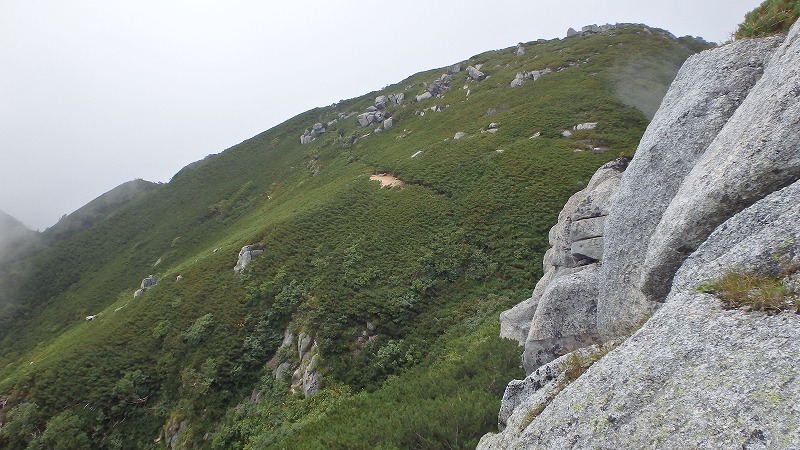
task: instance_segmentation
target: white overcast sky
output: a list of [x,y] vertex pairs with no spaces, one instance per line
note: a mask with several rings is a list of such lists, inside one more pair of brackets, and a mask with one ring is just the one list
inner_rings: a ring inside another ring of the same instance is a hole
[[726,41],[746,12],[761,3],[757,0],[680,0],[652,2],[641,0],[529,0],[293,1],[53,0],[0,0],[0,209],[41,231],[59,218],[123,182],[138,178],[165,182],[186,164],[223,150],[304,111],[375,90],[417,72],[454,63],[478,53],[543,38],[564,37],[567,28],[596,23],[636,22],[671,30],[676,36],[693,35],[717,42]]

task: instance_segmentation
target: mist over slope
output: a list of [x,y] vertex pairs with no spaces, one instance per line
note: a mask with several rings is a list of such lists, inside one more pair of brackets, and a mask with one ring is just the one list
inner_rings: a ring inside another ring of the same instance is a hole
[[18,248],[23,242],[33,238],[37,234],[28,228],[18,220],[2,211],[0,211],[0,266],[17,256]]
[[[376,92],[305,112],[240,144],[181,170],[169,181],[118,207],[111,216],[72,228],[48,248],[26,259],[24,275],[11,280],[17,288],[14,301],[25,307],[0,326],[0,396],[4,401],[0,442],[11,448],[51,444],[55,437],[98,448],[254,447],[474,447],[483,433],[492,429],[504,384],[520,374],[515,344],[497,339],[496,313],[513,305],[540,275],[549,230],[566,198],[586,185],[597,166],[622,156],[631,156],[648,121],[643,113],[617,97],[615,69],[647,57],[669,62],[651,83],[665,89],[679,64],[697,49],[661,30],[623,25],[603,33],[530,43],[480,54],[440,69],[422,72]],[[397,185],[384,189],[374,176]]]
[[114,212],[140,196],[157,188],[159,184],[137,179],[122,184],[96,198],[77,210],[63,217],[54,225],[45,230],[42,234],[47,241],[51,243],[70,236],[82,230],[89,228],[97,221],[111,216]]

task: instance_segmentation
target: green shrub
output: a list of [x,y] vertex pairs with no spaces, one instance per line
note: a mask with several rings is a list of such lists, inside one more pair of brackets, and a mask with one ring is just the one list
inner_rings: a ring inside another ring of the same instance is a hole
[[210,329],[213,325],[214,315],[209,313],[199,318],[184,332],[183,337],[187,344],[191,345],[195,345],[205,339],[208,334]]

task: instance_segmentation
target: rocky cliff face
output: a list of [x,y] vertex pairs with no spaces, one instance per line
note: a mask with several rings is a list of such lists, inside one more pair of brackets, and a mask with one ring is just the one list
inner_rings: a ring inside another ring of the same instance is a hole
[[[601,191],[592,184],[569,201],[551,234],[551,249],[545,257],[545,274],[531,298],[501,316],[502,335],[525,343],[523,360],[528,378],[509,384],[500,413],[501,433],[484,436],[479,448],[792,448],[800,447],[800,388],[796,381],[800,371],[800,316],[789,311],[777,314],[726,308],[716,295],[700,292],[697,287],[732,273],[754,273],[783,280],[787,301],[798,301],[797,270],[800,263],[800,27],[796,23],[787,36],[740,41],[693,56],[680,70],[627,169],[617,172],[615,188]],[[597,214],[585,217],[578,213],[578,204],[597,196]],[[595,177],[604,177],[609,168],[603,167]]]

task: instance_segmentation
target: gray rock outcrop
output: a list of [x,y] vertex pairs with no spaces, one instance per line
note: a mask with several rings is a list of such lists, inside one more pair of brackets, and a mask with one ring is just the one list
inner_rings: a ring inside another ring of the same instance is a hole
[[546,75],[553,72],[548,68],[541,70],[537,70],[525,72],[518,72],[515,77],[510,84],[510,87],[516,87],[520,86],[528,79],[535,81],[539,79],[541,76]]
[[402,93],[393,94],[389,94],[388,98],[391,103],[396,106],[401,104],[403,102],[404,98],[404,93],[400,92]]
[[317,137],[321,135],[326,131],[322,123],[316,123],[310,130],[306,130],[300,138],[300,143],[304,145],[309,143],[313,141]]
[[450,83],[452,80],[452,76],[448,74],[442,74],[438,79],[433,82],[428,86],[427,91],[433,96],[440,96],[446,91],[450,89]]
[[685,258],[701,244],[714,229],[728,218],[772,192],[788,185],[800,178],[800,66],[800,33],[793,33],[772,56],[758,81],[685,178],[652,235],[648,246],[641,277],[641,289],[651,302],[663,297],[669,292],[673,275]]
[[606,337],[624,334],[650,316],[664,298],[646,297],[641,291],[640,280],[652,235],[683,182],[697,162],[743,101],[761,75],[768,57],[781,41],[775,38],[761,40],[743,40],[692,56],[684,64],[663,100],[658,112],[643,136],[634,158],[621,181],[615,204],[607,220],[605,240],[606,257],[602,268],[600,296],[598,302],[598,332]]
[[434,96],[428,91],[425,92],[416,96],[416,101],[419,102],[426,99],[432,98]]
[[383,95],[376,97],[375,102],[374,100],[375,108],[378,110],[384,110],[387,106],[389,104],[389,100],[387,96]]
[[[785,302],[800,297],[800,119],[800,24],[795,24],[787,36],[739,41],[693,56],[684,64],[644,136],[635,156],[606,203],[570,199],[550,235],[552,247],[545,256],[545,274],[531,298],[502,314],[501,333],[516,339],[530,317],[524,357],[527,378],[508,385],[499,416],[501,433],[485,435],[477,448],[800,448],[800,386],[795,382],[800,376],[800,315],[789,313],[770,314],[744,309],[727,309],[715,295],[698,292],[698,287],[737,273],[765,275],[782,284]],[[564,331],[580,336],[592,333],[590,301],[593,294],[596,299],[595,342],[611,339],[621,343],[606,355],[595,346],[583,347],[536,368],[553,342],[542,338],[563,339]],[[547,298],[549,294],[559,298],[558,304]],[[575,220],[563,224],[564,214]],[[599,255],[602,265],[592,262]]]
[[532,372],[535,368],[575,349],[595,342],[597,338],[595,323],[598,283],[598,266],[596,262],[602,259],[603,225],[621,176],[627,165],[627,160],[619,159],[604,165],[593,175],[586,188],[570,197],[559,216],[558,223],[552,227],[549,234],[550,248],[545,255],[543,262],[544,276],[537,284],[530,298],[500,315],[501,337],[514,339],[526,346],[523,355],[523,365],[527,373]]
[[234,272],[238,274],[242,272],[253,258],[263,253],[263,250],[258,249],[254,249],[252,245],[247,245],[241,248],[239,253],[237,262],[234,268]]
[[144,278],[140,284],[140,288],[144,290],[148,289],[156,285],[157,283],[157,279],[153,276],[155,275],[149,275],[148,277]]
[[358,123],[363,127],[367,127],[373,124],[381,123],[384,119],[384,113],[380,111],[375,110],[373,111],[368,111],[357,116]]
[[461,64],[454,64],[450,66],[449,66],[446,72],[448,75],[452,75],[460,72],[461,70]]
[[524,81],[524,74],[522,73],[517,73],[514,79],[510,82],[510,87],[517,87],[522,85]]
[[284,339],[276,355],[282,355],[281,359],[277,356],[267,364],[273,369],[273,373],[276,380],[281,380],[290,376],[291,384],[290,388],[292,392],[302,392],[305,398],[315,394],[321,389],[320,360],[318,348],[313,336],[301,331],[297,336],[287,329],[284,334]]
[[477,68],[473,66],[468,66],[466,70],[469,78],[470,79],[474,81],[481,81],[485,79],[486,75]]
[[602,33],[616,28],[620,26],[627,25],[631,24],[607,24],[603,25],[591,24],[582,27],[580,31],[578,31],[571,27],[567,30],[566,37],[579,36],[586,36],[594,34]]

